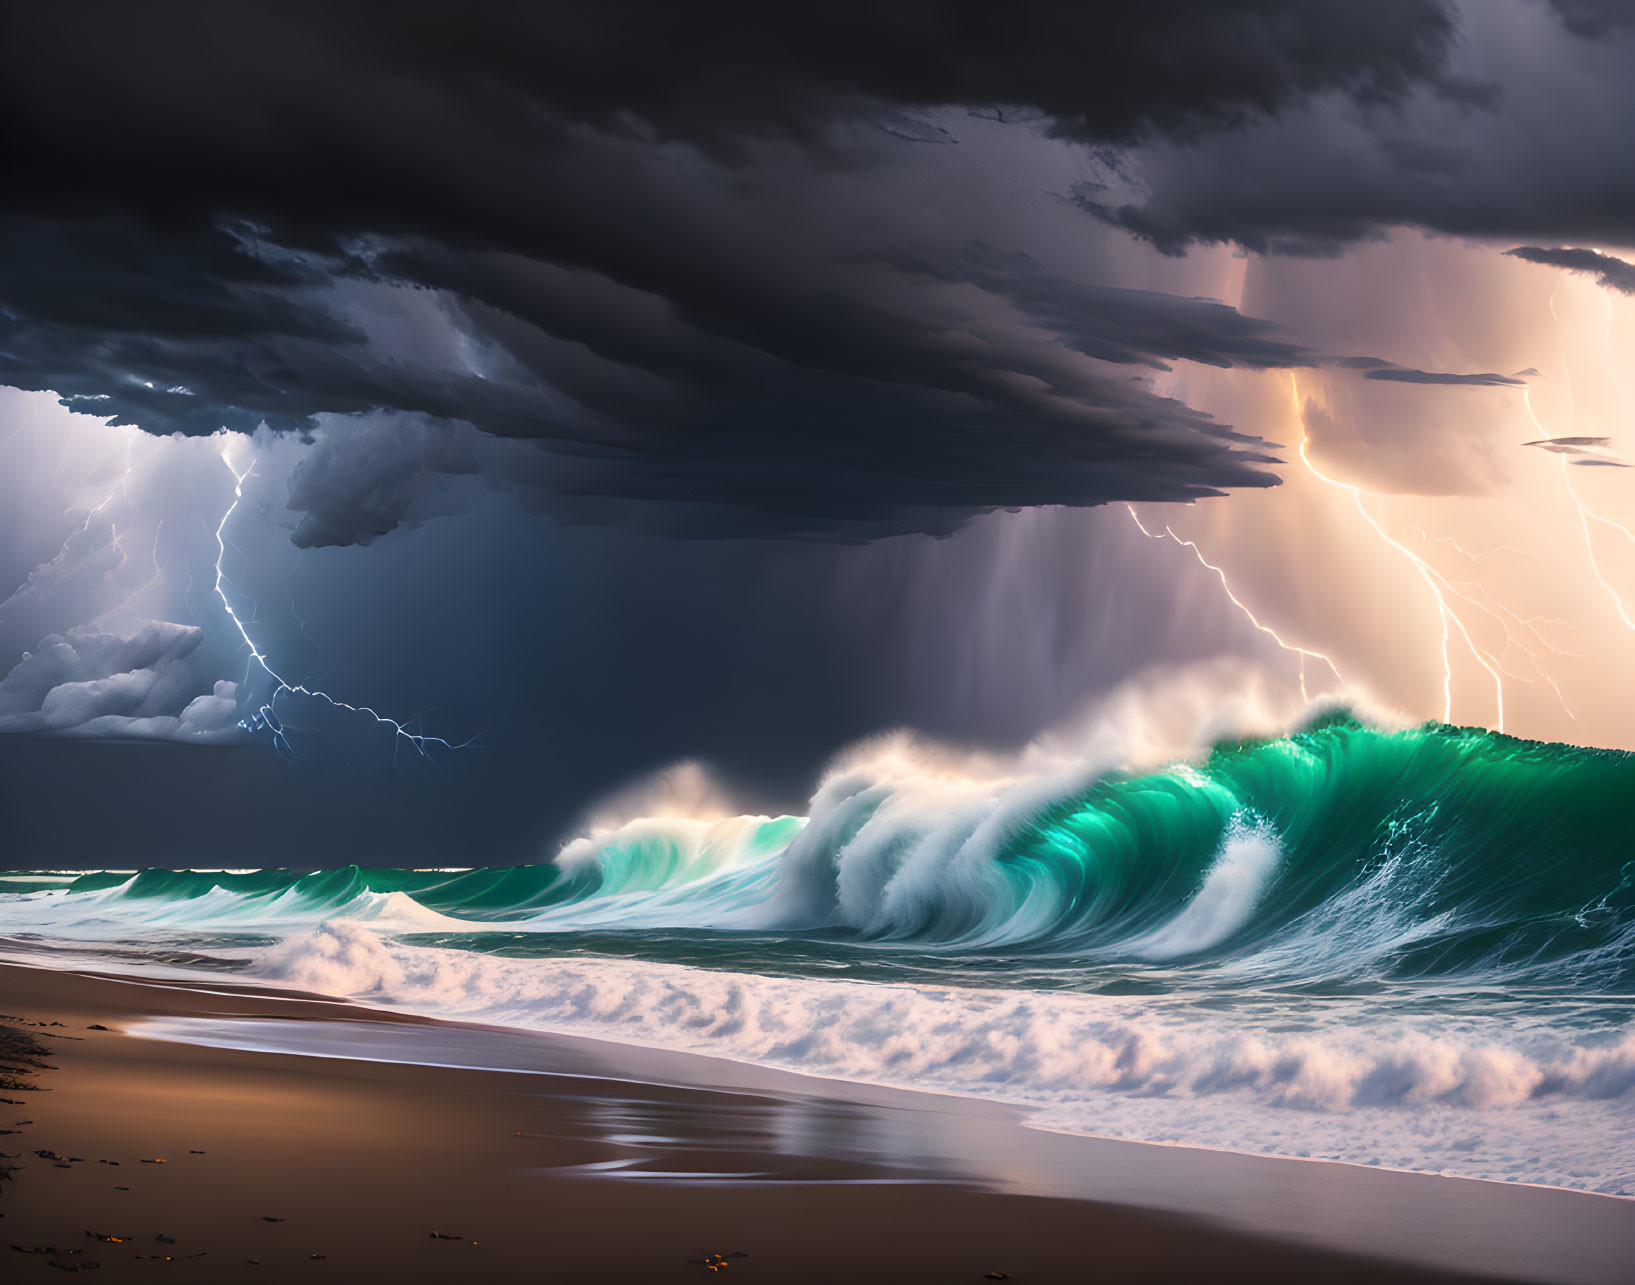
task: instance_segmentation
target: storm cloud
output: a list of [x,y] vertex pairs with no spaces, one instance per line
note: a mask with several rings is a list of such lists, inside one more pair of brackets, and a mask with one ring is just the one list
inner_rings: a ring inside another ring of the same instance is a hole
[[1628,242],[1635,219],[1635,150],[1634,7],[1622,1],[1546,5],[1528,0],[1496,0],[1458,7],[1459,38],[1448,52],[1447,75],[1464,78],[1473,91],[1462,98],[1427,82],[1383,103],[1320,92],[1286,112],[1197,137],[1156,139],[1140,147],[1118,149],[1112,163],[1079,186],[1076,197],[1086,211],[1175,255],[1194,244],[1233,242],[1260,252],[1326,256],[1405,226],[1465,237],[1620,245]]
[[1424,371],[1416,369],[1386,366],[1365,371],[1363,378],[1391,382],[1460,386],[1491,387],[1521,387],[1525,382],[1521,379],[1489,372],[1461,374],[1457,373]]
[[[909,530],[944,534],[980,512],[1034,505],[1193,498],[1275,482],[1275,456],[1252,426],[1222,425],[1151,385],[1174,362],[1258,369],[1310,362],[1298,340],[1216,301],[1110,286],[985,239],[979,208],[994,177],[966,178],[941,220],[926,220],[919,180],[961,149],[961,126],[1038,133],[1095,147],[1177,146],[1279,120],[1335,98],[1372,109],[1423,97],[1466,111],[1482,89],[1456,65],[1458,17],[1438,0],[1395,0],[1387,6],[1177,0],[1147,7],[790,5],[440,8],[296,5],[109,10],[89,25],[44,8],[8,14],[6,235],[0,261],[0,379],[157,433],[328,427],[327,465],[355,477],[307,481],[302,544],[365,542],[440,487],[434,477],[475,470],[561,516],[683,532],[863,540]],[[402,424],[401,459],[386,486],[374,484],[384,415]],[[474,450],[462,425],[513,444]],[[366,440],[346,451],[334,439],[351,428]]]
[[1626,294],[1635,294],[1635,264],[1613,256],[1582,248],[1548,248],[1524,246],[1505,251],[1507,255],[1519,258],[1527,262],[1554,267],[1590,276],[1604,287]]
[[1524,371],[1512,377],[1491,372],[1463,373],[1430,371],[1406,367],[1379,358],[1358,356],[1333,359],[1329,364],[1340,369],[1359,372],[1365,379],[1388,382],[1450,386],[1493,387],[1521,387],[1525,384]]

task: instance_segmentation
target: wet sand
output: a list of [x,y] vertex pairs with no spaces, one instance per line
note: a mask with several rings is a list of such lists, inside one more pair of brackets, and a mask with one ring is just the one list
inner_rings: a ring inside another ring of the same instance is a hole
[[0,964],[0,1009],[51,1050],[34,1092],[2,1091],[0,1149],[21,1169],[0,1187],[0,1254],[6,1282],[51,1280],[95,1260],[98,1280],[407,1282],[507,1280],[635,1282],[704,1279],[706,1274],[772,1282],[953,1282],[1002,1271],[1017,1281],[1445,1281],[1487,1279],[1621,1281],[1635,1261],[1635,1202],[1545,1190],[1046,1134],[1019,1126],[1015,1113],[928,1095],[877,1090],[590,1041],[463,1027],[263,991],[162,985]]

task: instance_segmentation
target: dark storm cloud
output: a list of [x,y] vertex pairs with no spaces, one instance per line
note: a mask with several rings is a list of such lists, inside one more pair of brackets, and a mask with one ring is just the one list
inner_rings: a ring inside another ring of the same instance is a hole
[[307,212],[325,227],[346,211],[371,228],[482,225],[481,211],[442,185],[467,149],[526,161],[571,124],[620,129],[639,137],[700,142],[729,156],[744,137],[790,138],[827,148],[826,126],[870,106],[1022,106],[1047,116],[1061,132],[1094,141],[1129,141],[1154,133],[1200,131],[1283,110],[1311,94],[1332,91],[1382,101],[1418,84],[1460,93],[1445,64],[1456,26],[1443,0],[1378,0],[1365,9],[1347,0],[1157,0],[1141,5],[1063,5],[1042,0],[993,5],[927,0],[672,5],[661,0],[603,0],[602,4],[339,4],[283,3],[110,5],[89,16],[52,6],[13,6],[7,14],[8,73],[0,94],[8,120],[25,122],[7,144],[14,183],[55,207],[77,198],[98,209],[108,200],[184,217],[225,204],[256,214]]
[[902,256],[897,265],[908,273],[938,279],[950,285],[969,283],[1010,302],[1032,321],[1047,326],[1067,348],[1097,360],[1117,364],[1140,364],[1168,371],[1167,359],[1188,360],[1217,367],[1278,368],[1312,365],[1312,353],[1283,337],[1273,323],[1245,315],[1215,300],[1181,297],[1149,291],[1080,284],[1050,273],[1023,253],[1004,253],[979,244],[938,264],[919,256]]
[[1605,35],[1616,26],[1635,24],[1635,0],[1549,0],[1550,6],[1566,29],[1581,38],[1594,39]]
[[1550,453],[1574,457],[1571,462],[1576,465],[1585,466],[1626,468],[1631,466],[1614,455],[1610,438],[1594,436],[1569,436],[1567,437],[1538,439],[1523,443],[1524,446],[1537,448]]
[[1322,93],[1285,113],[1200,137],[1150,140],[1138,149],[1121,149],[1101,179],[1080,183],[1076,200],[1090,214],[1174,254],[1195,243],[1235,242],[1258,252],[1328,255],[1401,226],[1479,238],[1624,243],[1635,223],[1635,50],[1635,9],[1624,3],[1561,3],[1549,7],[1526,0],[1484,0],[1458,7],[1460,38],[1449,54],[1448,71],[1487,91],[1458,96],[1424,85],[1382,104]]
[[[111,6],[91,20],[45,6],[7,12],[8,75],[0,80],[8,220],[0,258],[0,379],[159,432],[369,421],[358,450],[330,449],[336,479],[307,478],[303,544],[365,540],[428,501],[444,476],[476,469],[559,513],[693,531],[862,538],[904,530],[944,531],[995,507],[1194,497],[1273,481],[1259,441],[1153,392],[1120,366],[1166,371],[1173,360],[1258,368],[1309,361],[1300,346],[1220,303],[1062,280],[1022,256],[944,237],[930,246],[895,171],[912,139],[952,137],[911,113],[943,104],[1010,110],[1059,135],[1101,144],[1198,137],[1287,113],[1317,94],[1382,104],[1414,91],[1463,102],[1469,83],[1448,69],[1456,24],[1438,0],[1394,0],[1382,6],[1266,0],[1176,0],[1138,7],[936,4],[481,6]],[[384,477],[379,414],[402,415],[402,451]],[[461,421],[512,445],[451,449]]]
[[1523,380],[1490,372],[1480,373],[1464,373],[1432,372],[1414,369],[1388,367],[1369,370],[1363,376],[1367,379],[1394,382],[1436,385],[1518,387],[1525,385]]
[[[1507,376],[1490,372],[1470,373],[1437,372],[1405,367],[1375,357],[1347,357],[1329,360],[1323,363],[1341,369],[1360,371],[1363,378],[1379,381],[1446,386],[1497,387],[1523,387],[1526,381],[1519,376]],[[1537,371],[1523,371],[1520,375],[1533,374]]]
[[1547,450],[1564,450],[1591,446],[1600,447],[1610,446],[1611,439],[1607,437],[1589,436],[1568,436],[1556,438],[1537,439],[1523,443],[1523,445],[1541,447]]
[[206,227],[185,235],[160,235],[124,222],[64,223],[12,218],[0,226],[0,381],[24,389],[54,391],[71,407],[162,433],[208,434],[224,426],[251,432],[262,420],[278,428],[296,427],[307,418],[258,376],[277,367],[276,354],[294,343],[343,352],[364,337],[324,307],[297,301],[296,292],[323,283],[330,275],[315,257],[261,258],[227,228]]
[[1525,246],[1505,251],[1507,255],[1519,258],[1531,263],[1561,268],[1568,271],[1593,276],[1601,286],[1627,294],[1635,294],[1635,265],[1617,257],[1582,248],[1548,248]]
[[353,285],[358,266],[352,258],[287,249],[245,223],[154,229],[107,219],[51,223],[14,218],[0,224],[0,382],[28,390],[57,392],[68,407],[161,434],[207,435],[225,427],[250,433],[262,422],[276,429],[305,429],[316,412],[361,413],[383,406],[403,406],[439,416],[472,411],[500,432],[527,432],[538,408],[516,390],[389,357],[347,314],[348,299],[337,292]]
[[[1274,481],[1264,445],[1148,388],[1118,367],[1168,370],[1173,359],[1252,368],[1308,364],[1310,355],[1264,323],[1211,300],[1085,285],[1052,278],[1026,259],[974,249],[897,264],[835,248],[834,257],[788,265],[784,237],[750,246],[724,208],[648,250],[633,225],[606,248],[621,261],[602,270],[395,238],[323,253],[281,245],[248,226],[144,235],[100,222],[36,239],[8,297],[0,379],[60,393],[71,406],[161,432],[314,427],[321,415],[329,441],[291,497],[312,516],[296,530],[300,544],[364,542],[392,526],[444,476],[481,472],[561,514],[714,535],[741,533],[860,539],[910,530],[947,532],[976,512],[1041,504],[1089,505],[1115,499],[1186,499]],[[74,269],[80,238],[99,247],[88,274],[118,288],[90,299],[44,286]],[[474,442],[459,431],[466,423],[503,442]],[[629,516],[616,506],[631,499],[657,506]],[[419,336],[433,350],[402,359]]]

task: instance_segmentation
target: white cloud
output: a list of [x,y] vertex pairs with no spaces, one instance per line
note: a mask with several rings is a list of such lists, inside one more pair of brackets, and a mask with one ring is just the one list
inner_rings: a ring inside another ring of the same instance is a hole
[[195,626],[149,620],[127,636],[82,626],[45,637],[34,652],[26,652],[0,683],[0,733],[39,732],[217,742],[242,735],[234,716],[237,687],[233,682],[217,681],[210,694],[189,698],[193,680],[186,659],[202,640],[203,631]]

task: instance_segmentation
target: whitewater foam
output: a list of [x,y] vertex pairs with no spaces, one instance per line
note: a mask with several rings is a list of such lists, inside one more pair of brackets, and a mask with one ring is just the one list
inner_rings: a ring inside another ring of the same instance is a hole
[[1131,998],[810,980],[611,959],[507,959],[391,941],[359,924],[334,920],[255,957],[250,972],[278,984],[441,1016],[678,1049],[845,1080],[956,1093],[1034,1107],[1047,1127],[1148,1141],[1175,1141],[1259,1153],[1306,1156],[1635,1195],[1635,1032],[1572,1043],[1557,1034],[1520,1031],[1504,1020],[1400,1018],[1391,1028],[1354,1029],[1344,1015],[1309,1014],[1302,1030],[1273,1034],[1229,1017],[1211,1022],[1192,1009]]
[[1142,959],[1168,960],[1206,951],[1219,945],[1247,924],[1264,894],[1281,856],[1281,843],[1275,831],[1258,818],[1235,816],[1223,841],[1221,850],[1205,877],[1202,888],[1172,921],[1130,943],[1131,952]]

